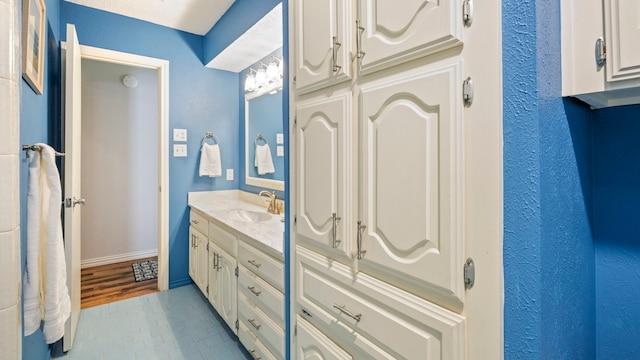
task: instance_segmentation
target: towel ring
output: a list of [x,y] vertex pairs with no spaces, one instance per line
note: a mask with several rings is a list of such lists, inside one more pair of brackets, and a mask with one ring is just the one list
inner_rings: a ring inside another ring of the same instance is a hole
[[260,134],[258,134],[255,139],[254,142],[255,145],[258,146],[258,142],[259,140],[263,140],[265,143],[265,145],[268,144],[267,140]]
[[207,132],[205,136],[203,138],[201,142],[201,144],[202,146],[205,142],[207,138],[211,138],[214,140],[214,144],[219,144],[219,141],[216,135],[215,135],[211,132]]

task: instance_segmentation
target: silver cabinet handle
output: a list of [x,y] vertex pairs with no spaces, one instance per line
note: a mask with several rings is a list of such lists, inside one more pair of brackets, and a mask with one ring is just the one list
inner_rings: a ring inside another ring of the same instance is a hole
[[342,240],[337,239],[337,227],[341,219],[342,218],[338,217],[336,213],[332,213],[332,235],[333,241],[332,246],[333,248],[337,248],[341,241]]
[[260,268],[261,264],[256,262],[256,260],[248,260],[248,263],[256,267],[256,268]]
[[361,221],[357,221],[357,258],[358,260],[362,259],[364,255],[366,252],[366,250],[362,250],[362,232],[366,229],[366,225],[361,225]]
[[194,234],[194,247],[197,248],[198,246],[198,241],[197,243],[198,237],[198,235],[196,234]]
[[255,296],[259,296],[261,293],[261,291],[259,291],[255,290],[255,286],[248,286],[248,288]]
[[362,315],[360,314],[353,314],[352,312],[345,308],[345,305],[335,304],[332,306],[337,309],[342,313],[358,322],[361,320]]
[[191,246],[193,249],[194,245],[194,234],[191,234]]
[[197,224],[200,222],[196,219],[192,219],[194,220],[191,220],[192,224]]
[[260,324],[257,324],[255,319],[248,319],[248,322],[257,330],[259,330],[261,326]]
[[214,262],[213,266],[214,270],[219,271],[219,255],[215,252],[214,251],[213,258],[213,262]]
[[361,50],[362,44],[362,33],[364,32],[365,28],[360,25],[360,19],[356,20],[356,32],[357,30],[356,42],[357,58],[362,58],[365,54],[365,52]]
[[341,45],[341,43],[337,42],[337,37],[333,35],[332,41],[333,39],[332,54],[333,68],[333,72],[338,72],[341,68],[342,67],[337,64],[337,52],[339,48]]
[[260,356],[256,356],[255,354],[256,350],[251,350],[250,353],[254,360],[260,360],[261,358]]

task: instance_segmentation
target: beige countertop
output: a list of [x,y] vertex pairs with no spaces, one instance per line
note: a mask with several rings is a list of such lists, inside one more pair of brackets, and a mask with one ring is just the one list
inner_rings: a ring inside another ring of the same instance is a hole
[[[283,261],[284,224],[281,220],[284,214],[276,215],[266,213],[268,199],[260,197],[254,194],[238,190],[224,190],[218,191],[188,192],[188,205],[213,221],[218,225],[238,235],[239,239]],[[234,210],[245,210],[262,212],[271,216],[268,220],[257,222],[250,222],[242,220],[234,214]]]

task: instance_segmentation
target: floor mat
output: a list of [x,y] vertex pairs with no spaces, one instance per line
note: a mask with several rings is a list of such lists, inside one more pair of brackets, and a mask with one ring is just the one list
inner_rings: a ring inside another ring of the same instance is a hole
[[157,278],[158,274],[158,267],[157,260],[152,260],[148,261],[145,261],[133,263],[132,266],[136,282],[148,280]]

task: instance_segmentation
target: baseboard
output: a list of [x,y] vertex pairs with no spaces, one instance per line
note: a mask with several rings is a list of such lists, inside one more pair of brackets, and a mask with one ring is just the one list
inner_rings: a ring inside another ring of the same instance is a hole
[[169,287],[169,289],[173,289],[179,287],[187,285],[194,284],[194,283],[189,276],[186,279],[170,282]]
[[157,249],[136,252],[124,254],[114,255],[104,257],[89,259],[85,259],[81,260],[81,267],[82,269],[90,267],[98,266],[127,261],[143,258],[157,256],[158,254]]

